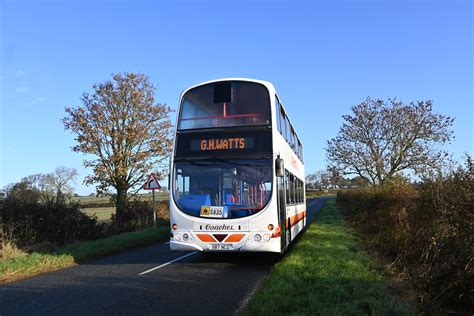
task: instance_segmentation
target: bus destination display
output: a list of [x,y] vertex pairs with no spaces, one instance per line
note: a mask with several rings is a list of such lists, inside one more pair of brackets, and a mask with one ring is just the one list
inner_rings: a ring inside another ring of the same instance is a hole
[[224,138],[198,139],[193,139],[191,142],[191,151],[205,151],[226,150],[230,150],[239,149],[243,150],[248,149],[254,149],[254,137],[233,137],[231,138]]
[[267,132],[254,132],[230,133],[226,134],[218,133],[211,133],[182,134],[177,136],[177,144],[176,157],[199,157],[206,156],[217,153],[222,154],[253,154],[257,153],[262,154],[266,154],[271,153],[271,133]]

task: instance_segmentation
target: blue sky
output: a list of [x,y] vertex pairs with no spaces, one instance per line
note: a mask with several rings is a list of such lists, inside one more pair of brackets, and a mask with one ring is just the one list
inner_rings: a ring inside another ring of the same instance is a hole
[[335,136],[342,122],[341,115],[349,113],[349,107],[361,102],[367,97],[382,98],[396,97],[405,102],[432,98],[435,111],[456,118],[453,130],[457,139],[446,148],[459,160],[465,152],[474,154],[473,69],[473,1],[430,1],[426,0],[376,1],[109,1],[18,1],[0,0],[0,188],[30,174],[52,172],[56,166],[75,167],[80,175],[76,189],[81,195],[93,192],[95,188],[82,186],[82,180],[91,171],[82,167],[83,156],[69,150],[74,144],[73,135],[65,131],[60,121],[66,106],[79,106],[82,92],[90,92],[93,83],[110,79],[112,72],[139,72],[147,74],[157,87],[156,100],[176,108],[180,91],[191,85],[219,77],[247,77],[267,80],[274,83],[305,147],[306,173],[326,167],[324,148],[327,140]]

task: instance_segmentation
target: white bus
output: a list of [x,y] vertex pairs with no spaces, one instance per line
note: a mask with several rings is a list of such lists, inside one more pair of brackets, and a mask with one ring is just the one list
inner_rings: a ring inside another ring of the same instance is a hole
[[171,227],[170,250],[212,252],[229,251],[282,253],[306,225],[306,215],[303,154],[302,144],[271,83],[254,79],[228,78],[203,83],[189,88],[181,94],[177,119],[173,156],[170,166],[170,223]]

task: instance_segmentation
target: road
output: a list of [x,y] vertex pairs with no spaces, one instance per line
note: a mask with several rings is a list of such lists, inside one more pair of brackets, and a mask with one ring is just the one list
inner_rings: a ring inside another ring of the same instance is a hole
[[[0,315],[26,315],[63,314],[74,315],[97,314],[157,314],[161,315],[200,314],[233,315],[242,310],[248,300],[271,270],[274,261],[272,257],[259,254],[220,254],[204,255],[199,253],[171,252],[167,244],[159,244],[140,248],[102,259],[38,276],[6,285],[0,287]],[[327,198],[307,200],[308,218],[313,220]]]

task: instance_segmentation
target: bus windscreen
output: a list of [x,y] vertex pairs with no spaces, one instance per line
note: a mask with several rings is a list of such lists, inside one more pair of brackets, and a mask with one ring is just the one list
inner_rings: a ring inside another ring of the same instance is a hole
[[[210,217],[224,219],[244,217],[252,215],[262,210],[268,203],[271,197],[272,187],[272,159],[264,160],[216,160],[182,161],[175,162],[174,167],[173,196],[178,207],[187,214],[198,217]],[[208,214],[210,209],[220,210],[219,214]]]
[[212,128],[242,126],[259,126],[271,124],[270,103],[269,92],[265,86],[254,82],[236,81],[225,81],[208,84],[194,88],[185,93],[182,101],[178,125],[178,129],[183,130],[191,129]]

